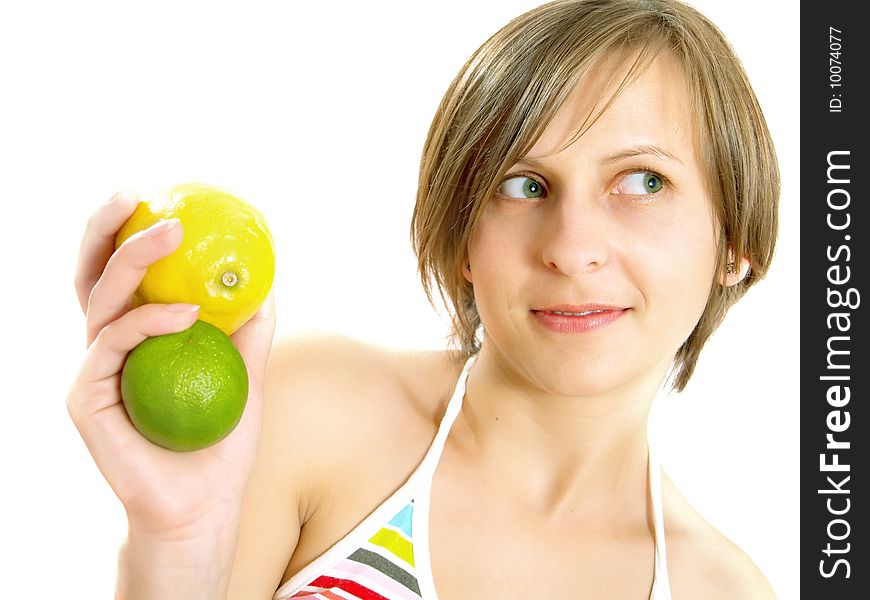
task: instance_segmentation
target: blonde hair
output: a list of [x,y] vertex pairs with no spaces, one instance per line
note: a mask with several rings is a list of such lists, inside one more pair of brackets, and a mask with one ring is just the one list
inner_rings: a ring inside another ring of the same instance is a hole
[[[448,89],[434,117],[423,150],[416,203],[411,224],[411,237],[423,286],[431,304],[435,287],[450,310],[453,341],[466,356],[481,348],[476,333],[480,323],[472,287],[462,274],[469,239],[485,206],[508,169],[532,147],[582,77],[605,57],[635,58],[616,95],[659,54],[669,52],[685,70],[696,119],[697,145],[720,230],[715,275],[725,274],[729,256],[750,258],[750,271],[742,281],[730,287],[719,284],[715,276],[706,307],[695,328],[675,354],[670,385],[682,391],[693,372],[700,351],[733,303],[767,272],[774,251],[778,219],[779,175],[773,144],[758,102],[740,63],[724,36],[708,19],[689,6],[675,0],[556,0],[518,16],[484,43],[464,65]],[[611,96],[597,114],[605,111],[613,100]],[[596,118],[595,114],[582,125],[587,128]]]

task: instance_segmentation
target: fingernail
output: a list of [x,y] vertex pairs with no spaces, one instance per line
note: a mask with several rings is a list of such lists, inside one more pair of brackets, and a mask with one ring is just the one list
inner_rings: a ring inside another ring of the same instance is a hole
[[170,218],[172,219],[162,220],[145,230],[142,236],[153,238],[169,231],[179,224],[179,218]]
[[171,312],[182,313],[190,313],[195,312],[199,310],[200,306],[195,304],[181,303],[174,304],[170,304],[165,306],[166,310]]

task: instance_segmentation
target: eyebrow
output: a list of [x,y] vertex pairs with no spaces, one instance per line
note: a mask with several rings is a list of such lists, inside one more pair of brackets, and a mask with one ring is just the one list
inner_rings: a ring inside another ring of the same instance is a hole
[[[649,145],[635,145],[606,157],[602,161],[603,164],[610,164],[628,158],[645,155],[652,155],[660,158],[672,160],[682,164],[682,161],[675,155],[656,145],[651,144]],[[516,161],[515,165],[526,165],[533,168],[542,169],[543,165],[540,161],[527,157],[523,157]]]
[[654,145],[636,145],[605,158],[602,162],[606,164],[617,162],[623,159],[643,155],[652,155],[660,158],[673,160],[681,164],[683,163],[677,156],[658,146]]

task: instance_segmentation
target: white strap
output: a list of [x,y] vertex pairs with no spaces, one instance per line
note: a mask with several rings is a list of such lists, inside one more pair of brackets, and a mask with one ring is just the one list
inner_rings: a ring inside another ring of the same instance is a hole
[[415,476],[431,481],[439,461],[452,426],[460,411],[465,393],[467,376],[469,371],[477,356],[475,353],[468,358],[458,379],[452,395],[448,403],[435,437],[426,455],[420,465]]
[[668,573],[663,510],[661,483],[661,469],[656,456],[650,444],[648,452],[648,458],[650,493],[654,522],[655,559],[653,588],[650,598],[652,600],[671,600],[671,592]]
[[460,411],[465,393],[467,376],[477,355],[472,355],[467,361],[459,377],[453,394],[447,405],[438,430],[429,450],[415,473],[415,477],[419,477],[415,486],[417,493],[412,523],[414,546],[415,564],[417,571],[417,578],[422,600],[438,600],[433,578],[431,560],[429,552],[429,519],[432,481],[448,436],[452,426]]

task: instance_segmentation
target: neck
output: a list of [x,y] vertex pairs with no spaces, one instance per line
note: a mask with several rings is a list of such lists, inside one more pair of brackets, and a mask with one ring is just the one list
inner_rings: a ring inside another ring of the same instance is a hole
[[468,378],[466,399],[458,423],[461,445],[470,460],[485,463],[479,472],[492,474],[492,484],[516,493],[518,501],[528,504],[527,508],[543,514],[560,515],[580,509],[587,514],[624,508],[627,501],[638,510],[637,500],[645,499],[647,464],[647,420],[650,407],[666,371],[667,365],[643,379],[629,383],[620,388],[587,395],[560,395],[531,383],[509,368],[485,344]]

